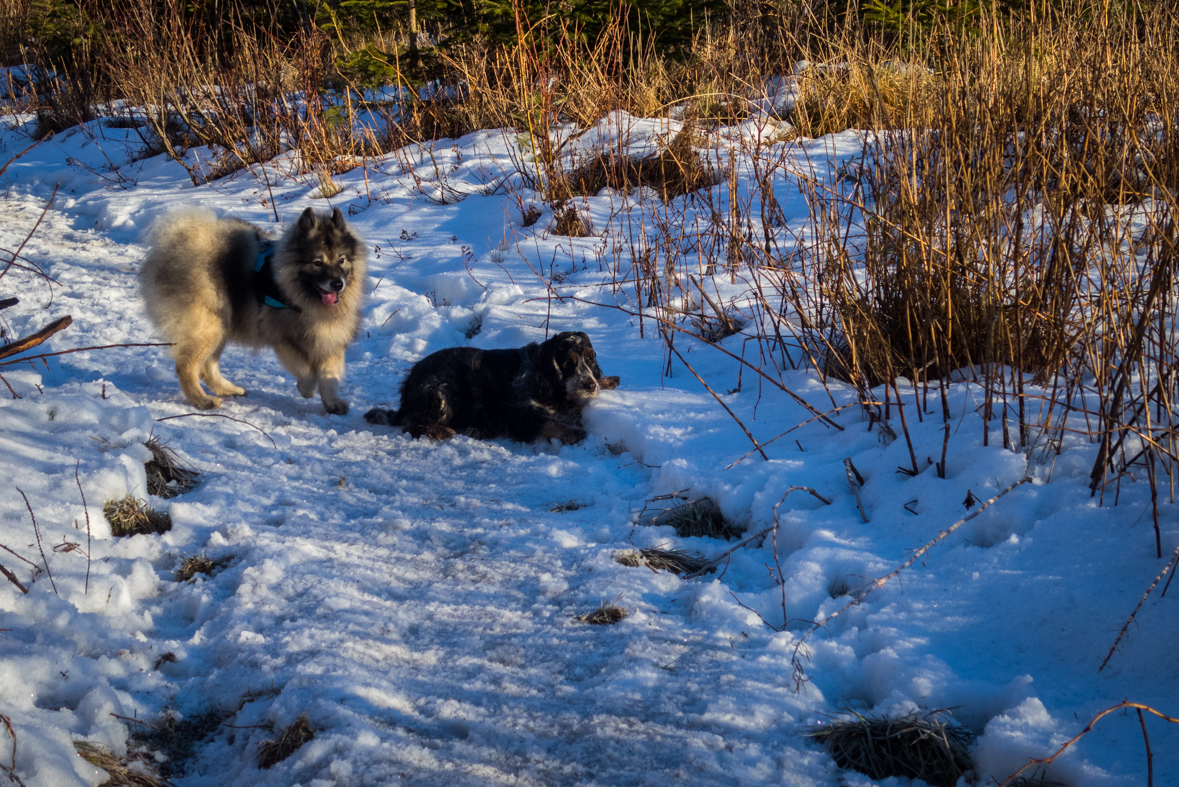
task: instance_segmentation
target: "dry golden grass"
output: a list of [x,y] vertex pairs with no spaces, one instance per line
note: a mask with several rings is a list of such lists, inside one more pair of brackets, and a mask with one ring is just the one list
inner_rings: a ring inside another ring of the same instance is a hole
[[100,787],[172,787],[172,783],[158,776],[150,765],[146,756],[125,758],[117,756],[103,746],[86,741],[78,740],[73,743],[78,754],[90,764],[107,772],[109,778],[101,783]]
[[171,530],[172,523],[169,515],[147,506],[145,502],[131,495],[117,501],[108,501],[104,504],[103,511],[111,527],[112,534],[117,537],[131,536],[141,534],[160,534]]

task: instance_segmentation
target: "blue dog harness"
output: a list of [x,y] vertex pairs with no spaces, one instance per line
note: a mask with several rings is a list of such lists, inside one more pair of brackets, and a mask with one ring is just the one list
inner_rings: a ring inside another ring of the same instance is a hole
[[274,241],[259,239],[259,250],[254,263],[255,276],[253,282],[255,296],[259,304],[275,308],[290,308],[297,312],[302,312],[301,308],[284,300],[284,295],[274,278],[273,268],[271,260],[275,250]]

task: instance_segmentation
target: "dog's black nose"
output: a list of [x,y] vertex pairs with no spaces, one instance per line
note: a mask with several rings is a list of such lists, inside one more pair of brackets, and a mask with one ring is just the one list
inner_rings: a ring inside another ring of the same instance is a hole
[[333,278],[330,282],[330,286],[333,291],[338,292],[344,288],[345,284],[344,280],[341,278]]

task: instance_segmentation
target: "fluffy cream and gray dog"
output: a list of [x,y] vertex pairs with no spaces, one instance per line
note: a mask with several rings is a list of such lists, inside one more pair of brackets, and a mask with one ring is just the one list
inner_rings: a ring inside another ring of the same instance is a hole
[[327,413],[346,414],[349,406],[338,393],[344,370],[345,348],[358,332],[366,280],[366,249],[359,235],[348,225],[338,207],[328,217],[308,208],[280,238],[271,240],[261,229],[238,219],[220,218],[207,209],[184,209],[166,214],[154,223],[148,233],[149,251],[139,272],[141,293],[151,320],[171,343],[181,389],[192,405],[203,410],[219,407],[224,396],[244,396],[246,391],[222,377],[219,359],[229,341],[255,348],[272,347],[282,365],[296,377],[298,391],[308,399],[318,390]]

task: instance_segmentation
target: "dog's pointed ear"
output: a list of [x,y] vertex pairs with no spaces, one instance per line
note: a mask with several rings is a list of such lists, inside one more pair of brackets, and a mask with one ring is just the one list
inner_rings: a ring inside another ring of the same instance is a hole
[[300,235],[305,237],[310,234],[316,223],[316,215],[313,208],[308,207],[302,213],[297,223],[297,229]]
[[346,220],[339,207],[333,207],[331,218],[333,226],[338,230],[342,230],[346,229]]

